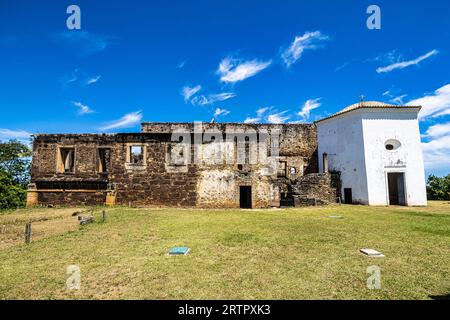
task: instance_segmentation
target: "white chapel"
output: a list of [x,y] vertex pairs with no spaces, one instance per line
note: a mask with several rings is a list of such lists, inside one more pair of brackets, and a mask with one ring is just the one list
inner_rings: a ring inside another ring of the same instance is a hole
[[341,192],[345,203],[357,203],[371,205],[392,205],[423,206],[427,204],[424,166],[421,144],[418,117],[421,106],[396,106],[384,103],[372,101],[363,101],[348,107],[333,115],[316,122],[318,137],[318,155],[328,158],[326,162],[319,161],[321,173],[328,168],[324,168],[324,163],[328,163],[329,170],[341,172],[342,188]]

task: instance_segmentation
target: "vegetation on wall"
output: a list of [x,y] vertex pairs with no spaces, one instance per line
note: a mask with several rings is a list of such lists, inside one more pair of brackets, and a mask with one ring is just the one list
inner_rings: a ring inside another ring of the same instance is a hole
[[428,178],[427,185],[427,194],[428,200],[450,200],[450,174],[448,175],[443,177],[439,177],[432,175],[431,174]]
[[0,209],[23,207],[26,202],[26,188],[30,178],[30,169],[31,151],[28,146],[18,141],[12,140],[8,142],[0,142]]

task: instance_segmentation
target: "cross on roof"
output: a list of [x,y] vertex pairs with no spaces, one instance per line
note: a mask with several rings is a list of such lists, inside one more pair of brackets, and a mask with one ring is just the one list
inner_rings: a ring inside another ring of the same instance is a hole
[[364,102],[365,98],[365,96],[364,95],[360,95],[360,106],[362,106]]

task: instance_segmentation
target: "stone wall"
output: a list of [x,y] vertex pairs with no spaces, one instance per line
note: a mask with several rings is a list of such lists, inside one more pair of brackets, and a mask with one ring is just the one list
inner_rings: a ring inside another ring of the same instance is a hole
[[338,200],[339,194],[336,187],[340,185],[340,179],[339,174],[329,174],[331,173],[323,174],[316,173],[314,174],[307,174],[297,181],[292,187],[292,198],[293,196],[295,206],[316,205],[336,203]]
[[[102,182],[115,192],[116,204],[186,206],[194,206],[196,202],[196,189],[197,177],[196,166],[190,166],[185,173],[170,173],[165,170],[165,150],[169,140],[167,135],[147,134],[119,134],[115,135],[37,135],[34,140],[33,148],[32,181],[37,187],[39,203],[57,205],[104,204],[106,190],[101,193],[92,193],[93,185]],[[58,151],[60,147],[73,147],[75,151],[75,167],[73,173],[66,173],[58,172]],[[127,148],[135,144],[145,144],[145,160],[142,165],[131,168],[127,168]],[[111,157],[105,173],[98,172],[97,165],[99,147],[111,149]],[[69,182],[76,183],[76,187],[67,187]],[[52,189],[59,190],[52,193]]]
[[83,205],[90,206],[96,206],[105,203],[106,197],[106,192],[73,192],[59,191],[51,192],[48,191],[44,192],[38,192],[38,203],[43,204],[57,206]]
[[[219,132],[225,142],[227,132],[239,132],[244,134],[261,133],[266,132],[271,136],[275,131],[279,133],[279,156],[296,159],[293,161],[303,160],[303,172],[308,173],[318,172],[317,149],[317,136],[315,124],[254,124],[232,123],[201,123],[201,130],[203,133],[208,132]],[[195,130],[195,123],[142,123],[142,133],[163,133],[170,134],[176,130],[192,134],[192,141],[194,140]]]
[[[196,135],[193,123],[143,123],[141,133],[96,134],[64,134],[36,135],[33,144],[32,179],[33,187],[29,190],[37,194],[37,202],[41,204],[63,205],[96,204],[101,205],[106,201],[106,197],[115,204],[141,206],[227,207],[232,208],[239,207],[240,186],[251,186],[252,207],[266,207],[280,204],[280,190],[277,175],[268,164],[282,162],[286,165],[286,175],[283,179],[295,181],[308,172],[317,172],[317,161],[316,157],[317,143],[315,126],[307,124],[288,125],[220,124],[202,124],[201,133]],[[229,163],[223,159],[215,159],[218,147],[222,156],[236,160],[237,141],[226,138],[230,132],[238,132],[248,136],[255,135],[259,142],[265,141],[266,149],[254,149],[244,142],[248,159],[243,164]],[[74,165],[73,172],[62,172],[62,149],[74,150]],[[143,162],[133,163],[131,147],[143,147]],[[110,151],[110,156],[105,164],[106,172],[101,172],[99,162],[101,158],[100,151],[105,149]],[[273,155],[271,145],[278,138],[279,153]],[[185,131],[182,139],[175,138],[171,135],[174,130]],[[183,154],[181,161],[173,162],[172,152]],[[206,139],[198,145],[192,144],[199,136]],[[200,154],[200,161],[195,161],[194,154]],[[268,163],[259,161],[262,157],[267,157]],[[255,155],[256,162],[247,161]],[[267,136],[267,140],[261,139]]]
[[[184,206],[194,206],[196,202],[197,167],[194,165],[188,167],[186,172],[167,172],[165,165],[166,153],[167,144],[170,144],[168,135],[158,135],[154,137],[143,134],[136,134],[134,135],[120,135],[112,159],[112,172],[110,180],[114,185],[117,195],[117,203],[122,204],[129,204],[143,206],[151,205]],[[130,169],[125,166],[126,162],[127,148],[135,143],[144,143],[146,150],[146,158],[143,166]]]

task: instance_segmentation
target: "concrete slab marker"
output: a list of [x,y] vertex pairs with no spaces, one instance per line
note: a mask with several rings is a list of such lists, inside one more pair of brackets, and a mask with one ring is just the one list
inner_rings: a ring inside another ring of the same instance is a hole
[[331,215],[329,216],[328,217],[328,218],[337,219],[341,219],[344,217],[337,215]]
[[382,253],[376,250],[367,248],[363,248],[365,249],[360,249],[360,252],[370,257],[385,257]]
[[190,249],[189,247],[172,247],[169,252],[169,255],[187,255],[189,253]]

